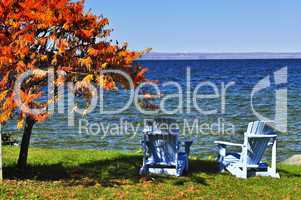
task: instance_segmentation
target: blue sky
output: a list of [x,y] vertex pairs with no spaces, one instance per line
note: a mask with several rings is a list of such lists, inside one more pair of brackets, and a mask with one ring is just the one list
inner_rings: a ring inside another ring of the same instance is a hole
[[95,14],[102,14],[110,19],[110,27],[114,29],[112,35],[112,39],[120,41],[128,41],[130,49],[139,50],[148,47],[152,47],[154,52],[265,52],[301,52],[301,0],[253,0],[249,1],[241,0],[191,0],[187,1],[173,0],[130,0],[126,1],[114,0],[86,0],[86,9],[91,8]]

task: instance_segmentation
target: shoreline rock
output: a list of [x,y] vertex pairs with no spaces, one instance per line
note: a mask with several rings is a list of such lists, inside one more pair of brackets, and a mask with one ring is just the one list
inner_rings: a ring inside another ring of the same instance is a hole
[[294,155],[282,162],[285,164],[292,165],[300,165],[301,167],[301,154],[297,154],[295,155]]

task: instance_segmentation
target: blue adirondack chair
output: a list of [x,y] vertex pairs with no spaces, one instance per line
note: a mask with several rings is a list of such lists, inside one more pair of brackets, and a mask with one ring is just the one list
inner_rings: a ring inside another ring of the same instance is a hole
[[[189,152],[192,141],[181,142],[178,140],[179,132],[177,131],[167,132],[150,127],[146,127],[144,130],[143,139],[141,142],[144,152],[143,161],[143,165],[140,170],[140,174],[143,175],[151,173],[154,174],[166,174],[176,176],[181,176],[184,171],[188,171],[188,160]],[[182,146],[184,146],[184,150],[182,152]]]
[[[242,178],[246,178],[249,176],[270,176],[276,178],[280,178],[279,174],[276,171],[276,140],[277,136],[273,130],[273,129],[267,126],[267,122],[259,121],[249,122],[247,131],[244,135],[244,143],[242,144],[233,143],[221,141],[214,141],[218,146],[219,152],[219,156],[218,161],[220,166],[220,170],[222,171],[226,170],[237,177]],[[261,161],[265,151],[270,146],[272,146],[271,167],[268,164]],[[227,152],[227,146],[241,147],[242,151],[239,153],[235,153]]]

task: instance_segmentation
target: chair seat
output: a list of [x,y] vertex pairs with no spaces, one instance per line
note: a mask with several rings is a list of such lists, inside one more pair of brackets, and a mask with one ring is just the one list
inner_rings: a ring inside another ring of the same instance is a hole
[[176,163],[174,162],[160,162],[156,161],[149,159],[151,160],[147,160],[145,161],[145,165],[154,166],[164,166],[169,167],[176,166]]
[[240,153],[229,153],[224,157],[223,162],[227,165],[231,163],[235,163],[239,162],[241,155]]
[[[227,165],[233,164],[239,167],[242,167],[243,164],[240,161],[239,163],[241,155],[240,153],[228,153],[224,158],[223,163],[225,164],[223,165],[229,166]],[[268,168],[268,164],[263,162],[258,163],[260,164],[248,164],[247,166],[250,168],[267,169]]]
[[[156,161],[152,159],[149,159],[145,161],[145,164],[151,166],[160,166],[173,167],[177,165],[176,162],[168,162],[160,161]],[[183,166],[184,165],[185,165],[187,158],[187,154],[184,152],[179,152],[178,155],[178,166],[181,162]]]

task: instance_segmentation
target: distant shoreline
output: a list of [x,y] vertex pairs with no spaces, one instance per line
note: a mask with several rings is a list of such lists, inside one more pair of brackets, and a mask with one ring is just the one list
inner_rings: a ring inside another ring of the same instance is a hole
[[293,53],[264,53],[266,52],[260,53],[208,53],[164,53],[152,52],[145,55],[141,58],[138,60],[221,60],[225,59],[223,60],[229,59],[227,60],[244,59],[301,59],[301,52]]

